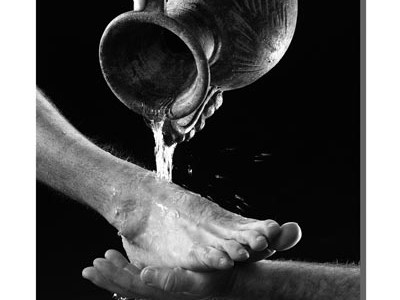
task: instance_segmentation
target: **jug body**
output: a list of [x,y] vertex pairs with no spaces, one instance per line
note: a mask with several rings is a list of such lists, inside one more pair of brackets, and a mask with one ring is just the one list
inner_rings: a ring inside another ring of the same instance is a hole
[[144,12],[127,12],[117,17],[108,25],[101,39],[99,52],[101,68],[108,84],[116,96],[126,105],[149,120],[167,120],[166,127],[173,140],[188,133],[198,120],[205,105],[216,93],[243,87],[252,83],[264,75],[277,64],[289,46],[295,30],[297,17],[297,0],[167,0],[150,0]]
[[223,90],[233,90],[249,85],[264,75],[276,65],[283,56],[289,46],[294,34],[297,20],[297,0],[169,0],[166,9],[166,14],[178,20],[196,36],[206,53],[210,69],[210,85],[219,87]]

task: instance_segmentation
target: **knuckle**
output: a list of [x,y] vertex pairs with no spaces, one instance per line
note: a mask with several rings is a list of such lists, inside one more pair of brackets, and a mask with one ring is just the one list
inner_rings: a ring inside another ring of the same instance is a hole
[[167,273],[165,276],[162,286],[162,288],[164,291],[171,292],[175,291],[177,282],[173,272],[167,272]]

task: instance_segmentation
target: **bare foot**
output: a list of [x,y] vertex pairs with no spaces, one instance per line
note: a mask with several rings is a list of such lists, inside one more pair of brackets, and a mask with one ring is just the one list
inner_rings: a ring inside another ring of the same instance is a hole
[[[145,172],[141,175],[135,174],[136,187],[139,175],[140,179],[139,189],[133,190],[126,185],[126,190],[120,194],[116,213],[119,219],[118,227],[122,238],[124,247],[131,262],[139,266],[148,265],[155,266],[178,267],[194,270],[227,269],[233,266],[234,261],[245,261],[249,259],[254,260],[262,259],[276,251],[284,250],[293,246],[299,241],[301,234],[300,229],[296,223],[289,223],[281,227],[273,220],[260,221],[243,217],[225,210],[197,194],[192,193],[174,184],[159,180],[154,173]],[[141,200],[132,201],[133,198]]]

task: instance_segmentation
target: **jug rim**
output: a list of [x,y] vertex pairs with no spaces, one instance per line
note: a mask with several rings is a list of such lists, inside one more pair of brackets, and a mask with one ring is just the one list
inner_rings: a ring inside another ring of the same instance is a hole
[[193,57],[196,66],[197,74],[194,84],[194,92],[185,97],[185,93],[170,104],[165,113],[167,118],[172,120],[184,117],[195,111],[203,102],[206,97],[210,81],[210,71],[208,61],[200,44],[190,32],[175,20],[159,12],[139,12],[129,11],[119,15],[108,24],[101,37],[99,48],[99,57],[101,69],[108,85],[116,97],[123,103],[131,109],[138,112],[138,107],[134,107],[135,103],[130,106],[128,104],[130,99],[125,99],[123,95],[119,92],[119,88],[111,82],[104,62],[102,52],[103,46],[110,34],[110,32],[120,26],[137,23],[145,23],[158,26],[172,33],[184,43],[191,53]]

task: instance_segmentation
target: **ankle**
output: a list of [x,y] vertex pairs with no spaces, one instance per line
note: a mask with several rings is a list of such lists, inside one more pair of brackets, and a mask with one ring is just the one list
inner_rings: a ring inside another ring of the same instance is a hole
[[109,190],[109,199],[106,211],[104,216],[117,230],[121,231],[125,225],[126,222],[129,215],[140,215],[139,208],[142,206],[143,198],[146,198],[144,190],[142,186],[144,181],[151,181],[154,173],[130,163],[126,162],[113,170],[113,175],[112,184]]

